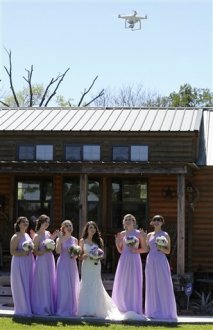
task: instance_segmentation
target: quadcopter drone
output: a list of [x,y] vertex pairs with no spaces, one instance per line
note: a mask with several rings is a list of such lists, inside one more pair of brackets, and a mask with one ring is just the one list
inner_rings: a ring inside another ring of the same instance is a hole
[[145,17],[139,16],[137,16],[137,11],[134,10],[133,13],[133,15],[118,15],[118,18],[121,18],[125,20],[125,28],[130,28],[132,31],[137,30],[141,30],[141,20],[143,19],[147,19],[147,15],[143,16]]

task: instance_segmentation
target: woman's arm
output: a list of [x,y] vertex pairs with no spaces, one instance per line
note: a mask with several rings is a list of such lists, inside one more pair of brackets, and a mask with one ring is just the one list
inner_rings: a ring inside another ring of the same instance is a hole
[[117,249],[119,253],[122,253],[123,247],[123,237],[122,232],[118,232],[116,236],[115,234],[115,244]]
[[18,239],[17,235],[13,235],[10,242],[10,254],[13,256],[25,256],[29,254],[29,251],[19,251],[17,250],[19,241],[19,237]]
[[60,254],[61,250],[62,238],[63,236],[62,231],[61,233],[58,229],[57,231],[56,229],[55,234],[57,238],[56,241],[56,246],[55,250],[57,254]]
[[134,247],[130,250],[134,253],[139,253],[137,254],[143,253],[147,253],[149,250],[148,246],[146,242],[147,238],[147,234],[145,233],[143,229],[140,229],[140,235],[138,237],[139,241],[140,245],[139,243],[139,248],[134,248]]
[[84,253],[84,240],[82,237],[79,242],[79,245],[81,248],[82,253],[80,257],[79,258],[80,260],[84,260],[88,258],[88,254],[86,253]]
[[167,255],[169,255],[171,251],[171,241],[169,235],[168,236],[167,232],[165,236],[168,242],[168,245],[166,247],[162,246],[158,246],[158,250],[162,252]]
[[45,249],[41,251],[40,249],[39,251],[39,238],[38,234],[35,234],[33,241],[34,245],[34,251],[33,251],[36,256],[41,256],[45,254],[46,252],[46,250]]
[[60,254],[61,250],[61,245],[62,241],[61,238],[58,237],[56,240],[56,246],[55,250],[57,254]]

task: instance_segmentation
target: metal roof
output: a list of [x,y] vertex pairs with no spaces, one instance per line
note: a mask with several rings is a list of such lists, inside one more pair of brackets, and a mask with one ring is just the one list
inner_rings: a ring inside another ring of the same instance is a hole
[[91,108],[45,108],[0,108],[0,131],[94,131],[113,132],[117,131],[142,132],[157,132],[161,131],[166,132],[182,132],[199,131],[202,117],[202,109],[193,108]]
[[210,109],[205,109],[203,110],[203,114],[201,126],[200,131],[200,138],[199,153],[199,157],[197,163],[199,165],[204,165],[213,166],[213,109],[208,108]]

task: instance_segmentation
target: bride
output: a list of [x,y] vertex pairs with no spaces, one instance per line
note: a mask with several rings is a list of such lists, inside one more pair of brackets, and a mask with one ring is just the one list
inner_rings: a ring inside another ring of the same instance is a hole
[[101,264],[100,260],[103,256],[103,250],[104,245],[97,225],[94,221],[90,221],[85,224],[82,235],[82,237],[79,242],[82,250],[82,257],[81,278],[79,296],[78,311],[78,315],[85,316],[91,316],[103,318],[108,319],[119,320],[130,319],[143,320],[147,319],[142,315],[137,314],[133,312],[121,313],[116,306],[106,291],[103,285],[101,277]]

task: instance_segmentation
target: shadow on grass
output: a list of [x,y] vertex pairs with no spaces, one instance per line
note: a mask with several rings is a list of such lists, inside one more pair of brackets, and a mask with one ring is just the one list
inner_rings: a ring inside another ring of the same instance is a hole
[[67,319],[53,318],[47,319],[49,318],[31,317],[27,318],[16,316],[13,317],[13,322],[30,326],[34,324],[38,324],[52,326],[60,326],[58,325],[64,326],[68,325],[72,326],[76,326],[77,325],[82,326],[86,325],[89,326],[95,326],[102,327],[100,326],[108,327],[112,324],[122,325],[123,326],[128,325],[128,327],[133,326],[141,326],[145,327],[150,326],[158,327],[171,328],[176,328],[180,327],[180,324],[171,322],[141,321],[128,320],[122,321],[115,321],[100,319],[88,319],[90,320],[83,319],[85,320],[77,319]]

